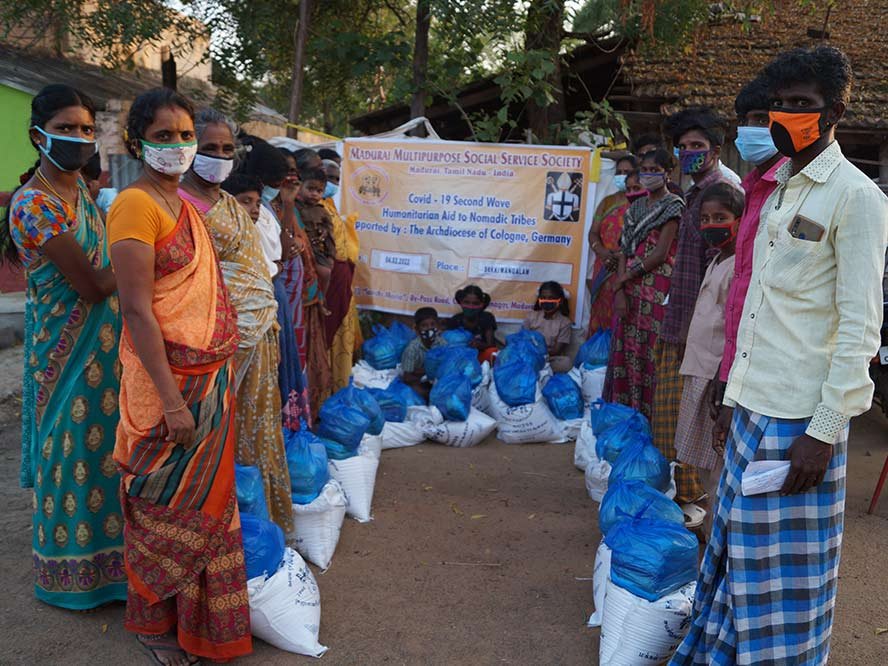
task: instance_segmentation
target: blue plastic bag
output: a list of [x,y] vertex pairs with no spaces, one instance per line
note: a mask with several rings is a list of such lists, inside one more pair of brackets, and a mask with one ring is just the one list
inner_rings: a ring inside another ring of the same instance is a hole
[[268,576],[273,575],[279,567],[283,558],[285,545],[284,534],[281,528],[271,521],[246,513],[240,516],[243,546],[247,579],[249,580],[264,574]]
[[363,343],[362,347],[363,357],[374,369],[381,370],[394,369],[400,361],[404,348],[399,339],[382,326],[376,326],[374,330],[375,335]]
[[501,400],[510,407],[514,407],[534,403],[536,399],[536,395],[538,380],[538,373],[526,363],[516,361],[511,363],[497,367],[494,373],[494,380],[497,392]]
[[370,420],[370,425],[368,426],[367,433],[374,436],[381,434],[383,428],[385,423],[385,418],[380,406],[372,394],[364,389],[358,389],[351,384],[342,391],[348,391],[351,389],[354,401],[364,412]]
[[545,338],[540,332],[522,328],[515,333],[506,336],[506,346],[522,343],[530,344],[535,351],[537,356],[541,357],[544,361],[548,356],[548,348]]
[[530,342],[526,340],[518,340],[518,341],[508,345],[497,353],[495,364],[495,368],[518,362],[531,367],[535,373],[539,373],[546,364],[547,356],[539,354],[538,349]]
[[601,533],[605,536],[618,521],[644,518],[684,525],[684,514],[676,503],[646,483],[636,480],[628,480],[609,485],[600,505],[599,526]]
[[601,460],[605,460],[614,465],[620,454],[626,447],[635,442],[651,445],[652,441],[646,421],[642,415],[636,412],[627,419],[607,429],[596,440],[596,454]]
[[472,388],[469,379],[462,375],[453,374],[443,377],[436,382],[431,391],[430,398],[430,403],[438,408],[446,421],[454,421],[463,422],[467,420],[471,409],[472,395]]
[[356,450],[371,424],[371,420],[359,406],[348,400],[340,391],[326,400],[319,410],[320,423],[317,429],[317,435],[325,439],[331,440],[348,450],[352,451]]
[[425,406],[427,403],[413,388],[406,384],[398,377],[393,380],[389,385],[386,390],[402,402],[408,408],[412,406]]
[[463,328],[455,328],[457,329],[447,330],[440,335],[449,346],[466,346],[473,340],[474,336],[472,333]]
[[698,541],[696,536],[679,524],[657,520],[638,519],[617,521],[605,538],[605,543],[612,549],[611,570],[611,580],[620,587],[648,601],[655,601],[697,578]]
[[478,386],[484,378],[476,350],[465,346],[460,347],[444,346],[436,349],[444,350],[439,361],[436,357],[435,373],[431,375],[427,363],[426,371],[429,378],[435,380],[450,374],[461,374],[469,379],[473,388]]
[[264,489],[264,485],[259,468],[252,466],[246,466],[235,464],[236,491],[238,506],[241,513],[248,513],[268,521],[269,515]]
[[407,407],[398,395],[386,389],[368,388],[367,390],[376,400],[382,412],[386,422],[395,422],[399,423],[403,422],[406,417],[406,413]]
[[295,504],[308,504],[316,499],[329,479],[328,464],[328,458],[324,442],[311,432],[303,419],[301,424],[302,430],[294,432],[284,427],[286,459],[290,478],[292,499]]
[[608,329],[602,329],[593,334],[579,349],[574,363],[575,367],[579,367],[583,364],[588,370],[607,365],[609,359],[611,339],[612,332]]
[[566,420],[582,418],[584,411],[584,403],[581,390],[574,380],[567,374],[554,374],[543,388],[542,393],[551,411],[557,419]]
[[[598,399],[591,404],[591,409],[590,420],[593,431],[597,438],[607,429],[637,414],[647,424],[646,419],[636,410],[630,407],[617,403],[606,403],[602,399]],[[648,424],[646,430],[650,433],[650,428]]]
[[431,380],[435,380],[441,376],[440,369],[442,365],[454,349],[446,344],[441,346],[433,347],[426,351],[424,364],[426,376]]
[[400,346],[400,352],[402,354],[407,345],[415,338],[418,336],[414,329],[409,327],[398,320],[394,320],[389,327],[389,332],[398,342]]
[[671,479],[671,471],[669,463],[660,451],[649,440],[639,437],[626,445],[613,464],[607,484],[633,480],[641,481],[664,493],[669,490]]

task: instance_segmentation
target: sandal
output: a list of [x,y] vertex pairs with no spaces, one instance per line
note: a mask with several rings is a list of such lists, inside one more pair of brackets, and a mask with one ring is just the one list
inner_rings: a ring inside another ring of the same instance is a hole
[[167,666],[166,662],[161,660],[160,655],[166,655],[180,657],[185,657],[192,666],[200,666],[201,662],[198,658],[185,652],[179,645],[175,635],[168,633],[167,634],[155,635],[137,634],[137,640],[156,666]]
[[681,504],[680,507],[684,515],[684,525],[687,529],[691,530],[696,528],[702,526],[708,512],[696,504],[692,503]]

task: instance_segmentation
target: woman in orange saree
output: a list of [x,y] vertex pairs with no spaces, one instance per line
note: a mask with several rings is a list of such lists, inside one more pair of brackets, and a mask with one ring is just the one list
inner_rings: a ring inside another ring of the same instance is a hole
[[116,269],[124,324],[119,356],[123,367],[120,397],[120,420],[114,457],[120,467],[125,528],[125,558],[129,584],[125,625],[160,664],[174,666],[195,663],[199,657],[224,661],[251,652],[248,595],[234,480],[234,375],[232,359],[238,345],[237,318],[228,296],[209,233],[195,208],[177,196],[179,175],[190,166],[195,153],[193,111],[189,102],[172,91],[157,89],[135,99],[127,123],[127,148],[144,163],[143,175],[117,198],[107,218],[112,261]]

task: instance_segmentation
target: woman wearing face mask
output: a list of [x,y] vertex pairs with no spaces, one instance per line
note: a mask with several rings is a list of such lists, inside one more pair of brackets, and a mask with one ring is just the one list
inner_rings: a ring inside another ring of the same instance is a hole
[[330,354],[330,361],[334,391],[347,386],[354,361],[354,350],[360,346],[360,329],[353,289],[354,274],[359,252],[359,243],[355,227],[357,216],[351,215],[344,219],[340,216],[333,199],[339,189],[340,169],[338,163],[330,159],[324,159],[322,164],[327,180],[322,202],[333,223],[333,238],[336,249],[336,255],[328,291],[326,295],[326,306],[331,313],[325,320],[325,328]]
[[258,467],[262,475],[270,517],[288,534],[292,528],[292,506],[290,481],[281,426],[281,396],[277,379],[280,358],[277,319],[278,306],[263,253],[258,229],[237,200],[220,188],[232,169],[236,150],[234,125],[223,115],[212,109],[203,109],[196,115],[195,124],[198,151],[193,164],[182,180],[179,193],[201,213],[210,232],[232,303],[238,314],[237,323],[240,341],[234,358],[236,403],[238,407],[235,420],[236,446],[235,456],[238,463]]
[[10,200],[7,222],[0,231],[4,262],[24,266],[27,283],[23,388],[21,485],[35,490],[32,541],[36,598],[52,605],[73,610],[88,610],[126,597],[126,579],[123,569],[123,538],[116,469],[111,457],[118,419],[117,400],[120,376],[117,354],[120,320],[115,277],[110,266],[102,219],[78,171],[96,154],[94,105],[85,95],[66,85],[49,85],[32,99],[30,140],[41,156]]
[[538,296],[533,308],[524,321],[523,328],[527,330],[539,332],[545,338],[550,363],[553,371],[557,373],[568,372],[572,366],[571,359],[565,355],[571,339],[571,327],[569,306],[564,289],[559,283],[552,281],[541,283],[538,292]]
[[590,247],[595,254],[595,261],[587,285],[592,295],[588,335],[590,336],[600,329],[608,329],[612,326],[613,312],[612,308],[613,298],[614,274],[617,267],[619,244],[625,213],[629,206],[627,182],[629,174],[636,170],[637,164],[635,156],[627,155],[617,160],[614,181],[617,192],[606,196],[600,203],[596,211],[589,234]]
[[120,396],[120,420],[114,457],[121,471],[125,523],[126,568],[129,584],[125,624],[159,663],[182,665],[196,662],[198,657],[229,659],[251,652],[248,596],[234,481],[235,427],[233,358],[238,346],[237,318],[224,283],[209,231],[194,206],[179,196],[180,177],[191,167],[197,148],[191,103],[170,89],[155,89],[136,98],[129,112],[125,136],[128,151],[143,163],[142,175],[115,199],[107,222],[112,261],[117,268],[119,292],[125,327],[120,346],[123,375]]
[[684,208],[683,199],[667,190],[668,174],[674,166],[671,155],[662,148],[642,157],[639,169],[639,182],[649,195],[633,202],[626,213],[621,239],[621,248],[616,275],[614,308],[617,321],[612,340],[612,350],[605,390],[606,399],[631,406],[650,418],[655,385],[655,366],[654,349],[664,314],[664,302],[669,291],[678,222]]

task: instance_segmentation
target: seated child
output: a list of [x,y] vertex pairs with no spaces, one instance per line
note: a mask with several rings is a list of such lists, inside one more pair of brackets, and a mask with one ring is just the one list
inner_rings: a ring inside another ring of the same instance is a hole
[[[720,251],[706,269],[688,332],[684,358],[680,370],[684,380],[675,438],[675,445],[678,461],[697,468],[698,475],[709,495],[709,508],[715,507],[717,486],[723,463],[723,445],[715,441],[713,433],[713,421],[706,396],[709,383],[716,375],[721,364],[725,338],[725,303],[734,271],[734,254],[735,238],[744,207],[744,194],[728,183],[718,183],[707,188],[701,195],[700,223],[702,237],[709,247]],[[697,505],[683,505],[687,526],[692,527],[703,524],[708,536],[708,530],[711,526],[711,509],[707,515]],[[721,452],[717,451],[716,446],[722,446]]]
[[404,350],[401,360],[402,381],[413,388],[417,393],[427,401],[431,388],[431,383],[422,381],[425,374],[425,358],[427,350],[446,344],[440,334],[440,321],[437,311],[430,307],[422,307],[414,313],[414,324],[418,337],[413,339]]
[[221,188],[233,196],[248,214],[259,232],[261,246],[270,277],[274,278],[280,270],[282,251],[280,228],[272,213],[262,206],[262,201],[261,197],[262,185],[260,180],[254,176],[242,174],[233,174],[221,184]]
[[327,294],[335,258],[335,248],[332,221],[322,202],[326,185],[326,176],[322,168],[306,169],[301,175],[301,183],[296,205],[302,225],[306,232],[315,260],[321,292]]
[[565,355],[571,338],[571,325],[569,317],[569,306],[564,290],[558,282],[549,281],[541,284],[538,291],[538,297],[532,312],[528,314],[523,324],[523,329],[540,332],[545,339],[549,356],[549,361],[554,372],[559,373],[569,372],[572,366],[571,359]]
[[497,326],[495,316],[485,310],[491,301],[490,295],[484,292],[477,285],[469,285],[455,293],[455,301],[461,308],[461,312],[451,317],[446,324],[449,330],[462,328],[473,334],[474,338],[468,345],[479,351],[479,361],[492,361],[497,351],[497,346],[494,336]]

